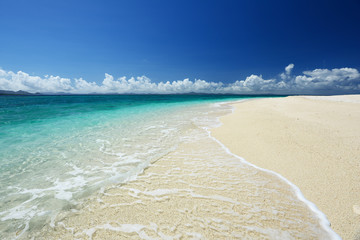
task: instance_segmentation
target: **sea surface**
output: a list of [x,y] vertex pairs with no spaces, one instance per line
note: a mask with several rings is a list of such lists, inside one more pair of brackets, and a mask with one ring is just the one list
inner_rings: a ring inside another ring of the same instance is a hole
[[[216,164],[241,161],[222,148],[205,130],[219,125],[218,117],[231,113],[232,107],[227,103],[252,98],[229,95],[97,95],[75,96],[0,96],[0,239],[9,239],[26,238],[46,229],[51,229],[58,223],[57,215],[78,211],[80,206],[94,195],[106,192],[109,187],[120,186],[135,178],[147,168],[159,160],[181,152],[188,154],[181,146],[192,141],[191,146],[198,144],[198,149],[192,152],[203,152],[203,163]],[[308,207],[311,221],[315,220],[315,224],[308,222],[303,223],[310,229],[310,236],[332,236],[328,229],[324,229],[323,216],[312,209]],[[255,186],[250,178],[257,170],[241,162],[242,166],[236,172],[243,171],[243,182],[252,182],[251,189]],[[299,199],[297,190],[291,190],[286,201],[304,203]],[[252,201],[262,201],[267,198],[268,189]],[[297,232],[289,230],[289,236],[298,236]],[[267,230],[254,228],[266,236]],[[204,154],[212,151],[216,146],[220,148],[212,154]],[[265,180],[256,180],[257,182],[268,181],[264,175]],[[258,203],[248,202],[250,206]],[[278,178],[281,183],[287,182]],[[139,232],[138,238],[144,235]]]

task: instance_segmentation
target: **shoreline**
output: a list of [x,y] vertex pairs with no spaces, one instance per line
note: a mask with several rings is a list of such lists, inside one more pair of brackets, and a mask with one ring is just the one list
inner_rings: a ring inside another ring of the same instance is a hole
[[251,164],[278,173],[300,188],[305,198],[314,203],[327,217],[331,224],[332,229],[344,239],[358,239],[360,199],[360,187],[358,173],[360,169],[359,160],[360,152],[360,126],[356,123],[360,122],[360,95],[353,96],[337,96],[321,97],[313,96],[260,99],[232,104],[235,108],[233,113],[219,118],[223,125],[218,128],[211,130],[212,135],[228,148],[231,152],[246,159]]
[[147,168],[135,179],[124,184],[107,189],[85,203],[75,213],[68,215],[59,215],[52,226],[27,237],[50,239],[58,239],[89,238],[104,239],[115,238],[119,239],[160,238],[167,238],[226,239],[230,237],[242,239],[274,239],[278,238],[289,239],[336,239],[335,234],[320,223],[318,215],[309,209],[306,203],[298,199],[293,188],[285,181],[268,171],[263,171],[253,167],[233,154],[217,140],[212,137],[208,129],[213,129],[214,125],[205,120],[202,124],[190,127],[182,136],[183,140],[177,149],[162,157]]

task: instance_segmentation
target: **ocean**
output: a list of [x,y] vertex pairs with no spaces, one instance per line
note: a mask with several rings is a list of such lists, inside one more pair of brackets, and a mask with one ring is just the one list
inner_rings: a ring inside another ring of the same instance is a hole
[[[303,198],[295,186],[275,174],[256,168],[237,156],[233,155],[210,134],[209,129],[219,126],[219,117],[232,112],[231,102],[250,99],[255,97],[228,95],[71,95],[67,96],[0,96],[0,239],[34,239],[81,238],[87,239],[100,238],[170,239],[191,238],[199,239],[210,238],[280,238],[284,239],[313,238],[327,239],[336,238],[322,214]],[[206,183],[202,182],[202,178],[214,180]],[[114,211],[122,213],[114,218]],[[184,208],[185,202],[190,207]],[[172,222],[176,219],[177,225]]]

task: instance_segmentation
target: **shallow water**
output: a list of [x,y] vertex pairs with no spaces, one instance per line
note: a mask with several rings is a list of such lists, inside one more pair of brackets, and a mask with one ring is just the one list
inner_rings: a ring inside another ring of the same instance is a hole
[[173,239],[184,238],[245,238],[328,239],[335,236],[321,224],[321,217],[310,209],[307,204],[299,200],[296,190],[275,175],[255,168],[231,155],[209,135],[206,129],[219,125],[218,117],[231,112],[231,106],[218,102],[236,100],[233,96],[223,97],[215,96],[57,96],[14,99],[7,98],[1,110],[1,120],[0,225],[1,239],[26,238],[46,239],[69,238],[99,239],[120,238],[150,239],[155,238]]
[[[175,148],[179,140],[178,135],[191,124],[185,114],[195,114],[189,107],[203,103],[235,98],[232,96],[182,96],[152,95],[142,96],[129,96],[0,96],[0,239],[13,238],[15,233],[20,235],[30,229],[37,229],[63,209],[70,209],[102,187],[115,183],[120,183],[142,171],[149,164]],[[184,114],[178,114],[182,110]]]

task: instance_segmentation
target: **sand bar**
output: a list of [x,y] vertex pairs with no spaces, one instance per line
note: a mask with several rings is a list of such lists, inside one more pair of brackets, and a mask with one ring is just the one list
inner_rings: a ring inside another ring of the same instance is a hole
[[344,239],[359,239],[360,217],[360,94],[351,96],[305,97],[295,97],[264,99],[254,100],[235,104],[235,109],[234,113],[221,118],[222,126],[212,131],[213,135],[223,143],[234,153],[243,157],[248,161],[260,167],[272,170],[280,174],[298,186],[306,198],[316,204],[319,209],[326,215],[331,223],[331,227]]

